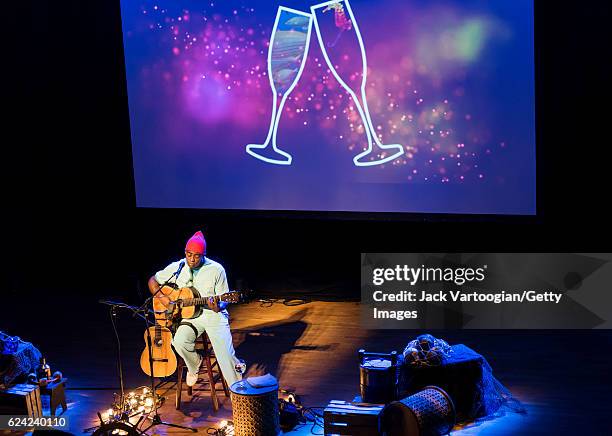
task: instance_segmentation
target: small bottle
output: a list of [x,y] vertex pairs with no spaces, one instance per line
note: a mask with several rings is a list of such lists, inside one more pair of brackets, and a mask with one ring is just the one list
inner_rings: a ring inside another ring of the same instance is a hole
[[235,369],[237,373],[242,374],[244,374],[246,371],[247,367],[246,362],[242,359],[238,359],[238,361],[235,365]]
[[40,359],[40,364],[37,369],[36,373],[39,380],[45,378],[50,379],[51,377],[51,370],[50,366],[46,363],[46,359],[42,356]]

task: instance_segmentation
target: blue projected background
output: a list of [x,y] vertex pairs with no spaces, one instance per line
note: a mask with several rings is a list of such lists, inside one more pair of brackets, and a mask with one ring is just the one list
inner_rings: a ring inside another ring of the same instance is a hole
[[183,208],[501,214],[535,214],[535,132],[533,18],[533,0],[348,0],[321,5],[315,1],[199,1],[185,0],[121,1],[137,206]]

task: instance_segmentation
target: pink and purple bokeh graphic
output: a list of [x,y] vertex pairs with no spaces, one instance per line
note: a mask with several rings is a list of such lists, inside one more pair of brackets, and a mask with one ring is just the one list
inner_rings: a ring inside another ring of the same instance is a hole
[[[308,12],[313,1],[232,2],[181,1],[121,2],[137,197],[138,206],[184,208],[522,214],[535,214],[535,129],[532,0],[379,1],[351,0],[351,6],[366,46],[368,70],[366,93],[373,123],[381,142],[402,144],[406,153],[391,162],[367,168],[354,167],[352,157],[365,146],[364,126],[348,93],[339,85],[328,68],[313,33],[303,74],[288,98],[278,128],[279,145],[295,158],[291,166],[279,167],[258,161],[245,153],[245,144],[265,138],[270,124],[272,93],[267,75],[268,46],[277,10],[280,5]],[[328,53],[349,84],[361,82],[361,58],[348,29],[341,34],[329,31]],[[317,18],[329,18],[330,29],[336,28],[333,14],[327,13]]]

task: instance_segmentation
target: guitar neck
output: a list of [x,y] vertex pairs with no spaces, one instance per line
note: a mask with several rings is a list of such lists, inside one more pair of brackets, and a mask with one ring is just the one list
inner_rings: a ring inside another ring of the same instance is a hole
[[[207,306],[208,302],[207,301],[209,297],[201,297],[197,298],[181,299],[182,306],[198,306],[202,305]],[[215,299],[219,300],[219,296],[214,296]]]
[[214,298],[218,302],[223,301],[227,301],[231,302],[232,301],[236,302],[235,295],[237,291],[234,291],[229,293],[220,295],[216,295],[208,297],[198,297],[183,299],[181,300],[182,306],[208,306],[208,300],[210,297]]
[[[196,306],[202,306],[208,310],[209,306],[208,302],[209,298],[214,298],[216,303],[222,302],[233,303],[239,303],[245,300],[245,291],[231,291],[220,295],[207,296],[203,297],[197,296],[199,297],[192,296],[192,298],[184,298],[177,300],[178,304],[183,307]],[[199,295],[196,291],[191,294]]]

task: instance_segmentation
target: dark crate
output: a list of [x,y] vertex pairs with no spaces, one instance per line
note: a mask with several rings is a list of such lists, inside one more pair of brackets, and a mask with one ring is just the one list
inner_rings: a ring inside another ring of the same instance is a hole
[[342,401],[332,400],[324,410],[324,431],[325,435],[375,436],[379,434],[379,415],[384,405],[359,405]]
[[42,416],[42,411],[40,391],[39,387],[35,385],[23,384],[18,384],[6,389],[0,391],[0,415],[17,415]]

